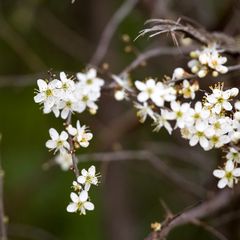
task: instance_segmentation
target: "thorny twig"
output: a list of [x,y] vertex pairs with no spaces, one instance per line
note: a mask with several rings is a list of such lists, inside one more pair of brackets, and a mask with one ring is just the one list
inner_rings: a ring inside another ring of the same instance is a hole
[[240,53],[240,51],[239,47],[234,39],[222,33],[216,32],[211,33],[207,31],[203,28],[196,28],[187,22],[185,22],[180,19],[176,21],[167,19],[151,19],[146,22],[146,24],[150,26],[149,27],[144,29],[139,33],[138,37],[146,35],[149,35],[150,38],[160,34],[167,33],[171,33],[171,34],[175,39],[175,34],[178,33],[182,33],[187,36],[189,36],[192,38],[205,45],[210,45],[215,43],[218,45],[227,52],[232,53]]
[[162,224],[162,227],[160,231],[151,233],[149,235],[145,240],[160,240],[165,239],[170,232],[175,228],[179,226],[181,226],[185,224],[191,223],[197,219],[199,219],[210,216],[212,214],[222,209],[230,203],[236,198],[240,196],[240,189],[236,189],[235,193],[231,190],[227,189],[222,191],[214,196],[213,198],[208,200],[204,202],[200,205],[193,208],[182,213],[178,214],[175,215],[171,218],[166,219]]

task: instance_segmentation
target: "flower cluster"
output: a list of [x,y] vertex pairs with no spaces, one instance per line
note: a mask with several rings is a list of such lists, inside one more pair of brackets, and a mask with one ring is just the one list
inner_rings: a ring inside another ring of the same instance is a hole
[[71,151],[73,151],[70,146],[70,141],[74,148],[75,149],[82,147],[87,148],[89,145],[89,141],[93,138],[93,134],[88,131],[86,126],[85,125],[81,126],[79,121],[77,121],[76,128],[71,125],[66,126],[66,131],[62,131],[60,134],[53,128],[50,129],[49,132],[51,139],[46,142],[46,146],[50,151],[54,150],[54,153],[58,152],[58,154],[55,158],[56,163],[60,165],[63,170],[68,170],[72,165],[72,156]]
[[93,134],[89,132],[88,128],[85,125],[81,126],[80,121],[77,121],[76,126],[72,126],[72,113],[81,113],[87,108],[92,114],[96,113],[98,107],[96,103],[101,94],[101,88],[104,84],[104,81],[98,77],[95,69],[91,68],[86,73],[77,73],[75,78],[69,77],[63,72],[60,73],[60,79],[52,79],[50,81],[39,79],[37,82],[39,88],[34,99],[35,102],[43,105],[43,112],[48,113],[53,112],[56,117],[60,117],[65,120],[65,129],[59,133],[56,129],[50,128],[49,132],[50,138],[46,143],[46,147],[55,154],[58,153],[53,160],[65,171],[73,168],[78,180],[73,182],[73,187],[75,192],[71,192],[72,203],[68,204],[67,211],[70,212],[74,212],[78,211],[82,214],[86,214],[86,210],[94,210],[94,205],[89,201],[88,192],[91,185],[97,185],[98,181],[94,166],[90,167],[88,171],[84,169],[81,171],[82,175],[78,177],[78,172],[75,153],[76,150],[81,147],[86,148],[89,146],[89,141],[93,138]]
[[77,178],[77,181],[73,181],[73,183],[72,187],[74,191],[75,192],[71,192],[70,197],[72,201],[72,202],[68,204],[67,209],[67,211],[71,213],[78,212],[81,214],[85,215],[86,214],[86,210],[90,210],[88,211],[94,210],[94,204],[90,201],[88,192],[89,192],[91,185],[97,185],[98,183],[98,179],[99,175],[96,172],[95,166],[91,166],[88,170],[88,172],[86,169],[82,169],[81,174],[82,175]]
[[[198,101],[194,103],[184,101],[184,99],[194,100],[199,89],[199,83],[195,80],[186,80],[191,75],[181,68],[176,68],[173,73],[172,78],[167,78],[162,81],[150,78],[145,81],[135,81],[136,101],[134,105],[137,110],[137,115],[142,123],[149,117],[153,120],[154,131],[158,131],[163,127],[171,134],[174,129],[179,128],[183,138],[189,140],[190,147],[199,144],[205,151],[217,148],[228,147],[229,151],[226,158],[225,166],[228,166],[227,162],[233,161],[233,168],[226,168],[225,171],[229,173],[229,169],[234,172],[228,180],[227,184],[219,184],[219,187],[227,186],[231,187],[237,180],[238,175],[234,169],[238,169],[237,165],[240,161],[238,159],[240,155],[236,147],[240,141],[240,101],[236,102],[236,98],[239,92],[238,88],[233,88],[225,90],[223,84],[217,84],[213,87],[210,87],[211,92],[205,92],[202,101]],[[215,46],[211,48],[205,48],[201,51],[198,50],[194,52],[196,59],[191,61],[197,63],[198,67],[197,71],[191,69],[204,77],[210,70],[215,77],[217,72],[222,73],[227,73],[227,69],[223,64],[228,60],[220,56],[219,51]],[[204,70],[206,74],[200,72]],[[235,147],[229,148],[233,144]],[[213,174],[218,177],[221,175]]]
[[98,107],[96,103],[100,96],[100,92],[101,88],[104,84],[103,80],[97,77],[95,69],[91,68],[85,73],[76,73],[76,80],[72,77],[69,78],[64,72],[60,72],[60,79],[54,79],[50,81],[39,79],[37,82],[39,88],[35,97],[34,98],[35,102],[43,105],[43,112],[46,114],[52,112],[54,113],[56,117],[61,116],[62,119],[67,119],[68,115],[73,112],[80,113],[87,109],[93,114],[97,112]]
[[227,67],[223,65],[227,62],[227,58],[220,55],[221,51],[217,49],[217,47],[215,43],[213,46],[205,47],[201,50],[192,51],[189,56],[193,59],[192,60],[188,62],[188,65],[192,72],[192,73],[197,74],[198,77],[202,78],[206,76],[209,72],[211,73],[213,77],[216,77],[220,74],[218,73],[223,74],[227,73],[228,69]]

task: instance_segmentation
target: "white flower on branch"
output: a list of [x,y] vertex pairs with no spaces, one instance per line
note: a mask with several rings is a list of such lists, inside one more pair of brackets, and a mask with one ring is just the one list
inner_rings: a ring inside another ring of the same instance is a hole
[[55,152],[60,151],[62,153],[70,150],[70,146],[67,140],[68,139],[68,135],[67,132],[63,131],[59,134],[54,128],[51,128],[49,131],[49,132],[51,139],[46,142],[46,147],[50,149],[51,150],[55,150],[54,153],[57,153]]
[[63,171],[65,171],[69,170],[72,165],[72,155],[66,151],[61,151],[54,159],[56,163],[60,166]]
[[93,134],[87,131],[87,127],[85,125],[81,126],[79,121],[77,121],[76,128],[71,125],[70,124],[67,128],[68,133],[72,136],[76,146],[80,146],[85,148],[89,146],[89,141],[92,139],[93,135]]
[[84,89],[95,92],[99,92],[101,88],[104,84],[104,80],[97,77],[97,73],[96,69],[92,68],[89,69],[89,70],[84,73],[77,73],[77,78],[82,85]]
[[124,74],[123,76],[112,75],[113,80],[117,83],[118,86],[114,94],[114,96],[117,101],[121,101],[125,99],[128,99],[128,92],[133,92],[132,85],[130,80],[128,74]]
[[67,211],[71,213],[75,212],[79,212],[81,214],[85,215],[87,210],[91,211],[94,210],[94,204],[89,201],[88,198],[88,192],[84,190],[83,191],[78,194],[77,194],[73,192],[70,195],[70,197],[72,201],[67,207]]
[[209,72],[211,72],[213,77],[217,77],[219,74],[224,74],[228,72],[228,68],[227,67],[223,65],[227,62],[227,58],[220,55],[220,50],[217,49],[217,45],[213,43],[213,45],[206,47],[201,50],[192,51],[189,55],[193,58],[192,60],[188,62],[188,66],[190,67],[192,72],[198,75],[198,77],[202,78],[206,76]]
[[97,185],[98,183],[98,174],[96,174],[96,170],[95,166],[91,166],[88,170],[88,172],[86,169],[82,169],[81,173],[82,175],[77,178],[77,180],[80,184],[84,185],[84,189],[88,192],[92,184],[93,185]]
[[239,150],[238,152],[235,148],[231,147],[228,149],[227,155],[226,153],[226,158],[227,160],[231,160],[237,163],[240,163],[240,155]]
[[174,114],[174,119],[176,120],[176,124],[175,127],[183,128],[189,124],[190,122],[190,117],[189,113],[190,109],[190,105],[189,103],[185,103],[181,104],[180,102],[174,102],[176,101],[172,102],[171,103],[171,108]]
[[167,130],[169,134],[171,134],[173,129],[172,128],[172,127],[168,120],[173,120],[174,118],[174,113],[170,111],[162,109],[161,110],[161,115],[159,114],[155,114],[156,119],[155,120],[153,124],[153,126],[155,126],[154,130],[152,131],[156,131],[158,132],[163,127]]
[[236,183],[238,182],[238,178],[240,175],[240,168],[235,168],[234,164],[232,160],[228,160],[225,165],[225,168],[223,169],[217,169],[213,171],[213,175],[216,177],[220,179],[218,183],[218,188],[220,188],[221,189],[226,187],[227,186],[231,188],[233,187],[234,183]]
[[144,102],[143,105],[139,104],[140,103],[135,103],[134,106],[137,110],[138,109],[137,113],[137,117],[138,117],[140,122],[143,123],[146,121],[147,116],[148,116],[154,120],[155,121],[156,119],[154,111],[153,111],[151,106],[146,102]]
[[49,113],[54,105],[58,99],[59,95],[62,94],[58,91],[60,91],[61,83],[59,80],[54,80],[48,83],[45,81],[41,79],[40,78],[37,82],[39,89],[37,94],[34,98],[34,101],[37,103],[44,104],[44,113]]
[[191,83],[187,80],[184,80],[182,84],[182,88],[179,91],[180,95],[181,93],[185,99],[192,98],[190,99],[195,99],[195,94],[196,96],[195,92],[199,90],[199,86],[197,82],[192,83],[194,84],[189,84]]
[[233,107],[229,101],[232,96],[231,91],[232,90],[228,90],[224,91],[221,89],[219,89],[218,87],[212,89],[212,94],[206,94],[206,101],[205,105],[210,109],[214,112],[212,113],[221,114],[219,113],[223,110],[227,111],[231,111]]

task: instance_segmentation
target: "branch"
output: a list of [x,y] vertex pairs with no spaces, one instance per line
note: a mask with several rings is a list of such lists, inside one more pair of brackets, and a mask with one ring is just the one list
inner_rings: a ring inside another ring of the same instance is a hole
[[193,46],[191,47],[180,47],[176,48],[172,47],[158,47],[148,50],[147,51],[142,53],[124,69],[121,73],[122,74],[128,73],[135,69],[143,62],[151,58],[158,57],[156,56],[163,55],[175,55],[186,54],[190,52],[190,51],[194,49]]
[[134,7],[137,4],[138,0],[126,0],[120,7],[113,16],[107,25],[102,34],[95,53],[90,61],[90,65],[98,66],[100,62],[101,62],[105,55],[109,46],[111,39],[115,31],[119,25],[123,20],[131,11]]
[[138,37],[148,34],[150,38],[155,36],[158,35],[166,33],[170,33],[174,41],[175,40],[176,42],[176,38],[175,34],[177,33],[181,33],[192,38],[201,43],[205,45],[210,45],[214,43],[217,43],[223,49],[227,52],[232,53],[240,53],[239,49],[235,40],[231,37],[224,34],[225,33],[215,32],[211,33],[204,29],[205,28],[197,27],[193,27],[192,24],[187,21],[182,21],[182,19],[178,19],[177,21],[166,19],[151,19],[146,22],[147,25],[151,25],[147,28],[143,29],[140,33]]
[[[77,158],[75,152],[73,140],[73,138],[69,133],[69,141],[68,141],[70,145],[70,153],[72,156],[72,160],[73,170],[76,177],[77,178],[78,178],[80,174],[79,175],[79,170],[77,164]],[[66,125],[71,125],[72,119],[72,113],[70,112],[67,119]]]
[[35,52],[29,47],[24,39],[15,31],[12,28],[4,18],[2,14],[1,13],[0,22],[0,37],[12,48],[29,68],[30,69],[34,72],[44,69],[46,69],[46,65],[45,64]]
[[176,172],[174,172],[172,168],[167,165],[164,161],[154,154],[146,150],[121,150],[123,151],[110,152],[96,153],[88,154],[84,154],[78,155],[78,162],[85,162],[90,160],[104,162],[108,162],[132,160],[136,160],[147,161],[160,172],[162,176],[169,180],[177,186],[186,192],[196,197],[202,197],[206,192],[202,187],[186,179],[182,176]]
[[240,191],[238,188],[234,195],[232,190],[226,189],[228,190],[223,190],[212,198],[213,199],[208,200],[202,204],[184,212],[176,215],[170,219],[167,219],[163,222],[161,230],[157,233],[156,237],[156,232],[149,234],[149,236],[144,240],[151,240],[156,239],[160,240],[165,239],[172,230],[177,227],[186,224],[191,223],[197,219],[199,219],[210,216],[212,214],[222,209],[230,203],[236,198],[240,196]]

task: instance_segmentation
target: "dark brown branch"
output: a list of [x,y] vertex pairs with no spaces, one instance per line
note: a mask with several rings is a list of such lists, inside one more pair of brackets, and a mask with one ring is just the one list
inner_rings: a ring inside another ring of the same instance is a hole
[[234,199],[240,196],[240,190],[238,189],[237,188],[235,194],[233,190],[225,189],[227,190],[223,190],[212,198],[206,201],[202,204],[184,212],[176,215],[173,218],[165,220],[162,225],[161,231],[158,232],[156,238],[156,233],[152,233],[144,240],[151,240],[155,239],[160,240],[165,239],[172,230],[177,227],[185,224],[192,223],[192,221],[196,220],[197,219],[201,219],[207,217],[216,212],[222,209],[232,202]]

